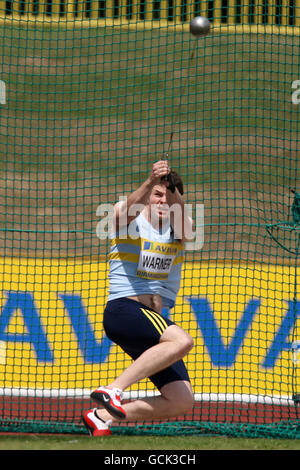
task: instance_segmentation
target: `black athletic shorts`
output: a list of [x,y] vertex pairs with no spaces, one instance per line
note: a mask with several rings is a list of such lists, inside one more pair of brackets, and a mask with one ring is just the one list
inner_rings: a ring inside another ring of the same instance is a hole
[[[159,343],[160,337],[167,327],[174,324],[173,322],[139,302],[128,298],[120,298],[108,302],[104,312],[104,330],[109,339],[118,345],[134,360],[138,358],[144,351]],[[188,373],[183,361],[180,360],[169,367],[157,373],[149,378],[159,390],[165,385],[171,382],[180,380],[189,381]]]

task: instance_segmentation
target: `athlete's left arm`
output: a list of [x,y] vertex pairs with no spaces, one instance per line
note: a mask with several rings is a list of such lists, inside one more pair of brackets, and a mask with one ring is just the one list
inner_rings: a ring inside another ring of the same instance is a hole
[[[170,209],[170,222],[172,227],[174,231],[175,237],[183,243],[194,240],[193,225],[193,221],[188,212],[184,197],[180,193],[176,187],[174,192],[172,192],[168,189],[167,192],[167,203]],[[166,181],[166,186],[168,187],[168,183]]]

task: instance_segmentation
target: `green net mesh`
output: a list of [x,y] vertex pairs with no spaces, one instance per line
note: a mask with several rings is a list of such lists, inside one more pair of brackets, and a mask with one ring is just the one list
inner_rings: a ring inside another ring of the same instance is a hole
[[[300,187],[297,160],[300,99],[300,6],[298,1],[166,1],[74,0],[0,1],[0,293],[0,431],[84,433],[80,413],[92,406],[88,395],[97,385],[108,383],[131,362],[106,336],[102,328],[102,315],[107,296],[108,238],[99,237],[99,224],[104,218],[103,209],[138,187],[149,174],[153,162],[164,156],[175,119],[175,129],[169,164],[179,171],[185,183],[186,199],[196,215],[204,213],[204,243],[201,248],[186,250],[181,291],[170,317],[191,334],[195,344],[186,361],[195,395],[195,405],[190,413],[170,421],[125,423],[113,429],[118,434],[219,434],[235,436],[299,437],[298,405],[300,401],[299,364],[299,326],[300,300],[298,296],[300,227],[299,200]],[[196,39],[189,34],[189,19],[200,14],[209,18],[213,27],[208,37]],[[128,390],[126,398],[145,397],[156,392],[146,379]],[[197,40],[193,62],[188,60]]]

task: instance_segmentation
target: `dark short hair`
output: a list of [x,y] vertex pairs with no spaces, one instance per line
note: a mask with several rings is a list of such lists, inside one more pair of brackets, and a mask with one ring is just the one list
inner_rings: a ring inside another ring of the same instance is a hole
[[183,181],[182,180],[178,173],[174,170],[171,170],[170,172],[173,177],[175,185],[181,195],[185,194],[184,193]]

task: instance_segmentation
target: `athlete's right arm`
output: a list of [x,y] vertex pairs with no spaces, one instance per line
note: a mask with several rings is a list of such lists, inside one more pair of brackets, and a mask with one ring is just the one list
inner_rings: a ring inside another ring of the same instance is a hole
[[170,170],[167,160],[162,160],[153,164],[152,171],[150,175],[138,189],[133,192],[123,201],[118,202],[114,207],[114,221],[116,230],[122,227],[129,225],[130,222],[135,219],[146,206],[153,187],[161,182],[161,178],[167,175],[170,171]]

